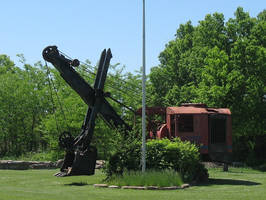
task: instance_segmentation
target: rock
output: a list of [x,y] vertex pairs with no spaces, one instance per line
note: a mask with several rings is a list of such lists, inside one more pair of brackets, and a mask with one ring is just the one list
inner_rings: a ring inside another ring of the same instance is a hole
[[96,164],[99,165],[104,165],[105,163],[105,161],[103,160],[96,160]]
[[108,187],[108,188],[117,189],[121,188],[120,187],[115,185],[111,185],[109,186]]
[[94,184],[94,188],[95,187],[107,188],[109,186],[106,184]]
[[[37,169],[48,169],[61,168],[63,164],[64,160],[62,159],[61,159],[54,163],[55,162],[46,161],[48,162],[38,161],[20,161],[4,160],[0,160],[0,169],[7,169],[18,170]],[[97,159],[95,168],[98,169],[102,168],[105,162],[104,160],[98,160]]]
[[0,169],[7,169],[20,170],[24,170],[29,169],[29,167],[30,163],[23,161],[15,161],[7,160],[4,160],[0,161]]
[[103,167],[105,163],[105,161],[103,160],[96,160],[96,164],[95,168],[98,169],[104,168]]
[[190,185],[188,184],[184,184],[180,186],[182,187],[180,188],[184,189],[190,187]]
[[36,162],[38,163],[34,163],[29,166],[29,168],[34,169],[52,169],[56,168],[56,164],[52,162]]
[[0,161],[0,169],[6,169],[19,170],[36,169],[50,169],[55,168],[55,164],[52,162],[47,162],[29,161],[15,161],[7,160],[4,160]]
[[147,186],[146,189],[149,190],[158,190],[160,188],[157,186]]
[[172,190],[181,189],[181,187],[177,186],[171,186],[167,187],[161,187],[158,189],[163,190]]
[[140,186],[123,186],[120,188],[125,189],[131,189],[144,190],[146,189],[146,187]]
[[47,168],[47,166],[42,164],[32,164],[31,166],[30,164],[30,169],[43,169]]
[[96,169],[101,169],[103,167],[101,165],[97,165],[96,163],[95,168]]
[[10,162],[10,160],[1,160],[0,163],[0,169],[8,169],[8,162]]

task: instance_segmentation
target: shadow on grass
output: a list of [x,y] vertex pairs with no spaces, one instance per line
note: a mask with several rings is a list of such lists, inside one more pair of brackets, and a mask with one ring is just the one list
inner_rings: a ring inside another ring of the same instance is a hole
[[209,178],[208,182],[199,184],[195,184],[198,186],[202,186],[215,185],[241,185],[250,186],[261,185],[261,183],[254,182],[250,181],[241,180],[227,179],[221,179]]
[[90,185],[88,183],[84,182],[71,182],[73,183],[63,184],[66,186],[81,186]]

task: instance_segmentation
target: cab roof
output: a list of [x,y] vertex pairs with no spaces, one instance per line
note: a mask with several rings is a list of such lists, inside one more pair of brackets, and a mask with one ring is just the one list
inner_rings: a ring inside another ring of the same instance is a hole
[[166,109],[166,113],[169,114],[216,114],[214,113],[220,114],[231,115],[231,111],[227,108],[217,108],[199,107],[195,106],[192,105],[190,106],[171,107],[167,107]]

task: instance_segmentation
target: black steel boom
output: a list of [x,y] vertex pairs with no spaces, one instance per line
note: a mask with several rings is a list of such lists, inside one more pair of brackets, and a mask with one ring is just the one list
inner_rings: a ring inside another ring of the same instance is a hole
[[[104,95],[103,90],[105,80],[111,57],[112,57],[110,48],[108,51],[110,52],[109,57],[110,55],[109,61],[106,62],[104,58],[106,54],[106,49],[102,52],[96,77],[94,85],[94,89],[74,70],[72,66],[73,61],[66,58],[60,54],[56,46],[47,46],[43,51],[43,58],[47,61],[53,64],[55,68],[59,71],[63,79],[69,84],[72,89],[76,91],[86,104],[90,107],[94,106],[95,99],[95,95]],[[116,127],[116,128],[121,127],[125,127],[126,131],[131,129],[121,118],[115,111],[104,97],[101,108],[99,112],[107,123]],[[102,77],[100,81],[99,81],[102,69],[104,64],[106,65],[105,69],[105,77]],[[96,86],[99,85],[99,88]]]

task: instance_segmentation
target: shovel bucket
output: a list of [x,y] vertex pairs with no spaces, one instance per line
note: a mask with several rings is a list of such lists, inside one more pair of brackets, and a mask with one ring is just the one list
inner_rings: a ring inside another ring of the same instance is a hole
[[78,150],[74,152],[67,152],[65,156],[63,165],[59,173],[55,174],[55,176],[61,177],[65,176],[82,175],[94,175],[95,173],[95,169],[97,154],[97,149],[94,147],[90,146],[90,147],[83,151]]

